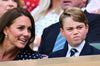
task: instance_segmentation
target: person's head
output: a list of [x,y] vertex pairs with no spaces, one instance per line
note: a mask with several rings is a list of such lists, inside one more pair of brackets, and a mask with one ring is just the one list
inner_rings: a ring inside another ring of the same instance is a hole
[[[61,1],[59,0],[40,0],[39,5],[41,10],[42,8],[44,11],[47,10],[53,6],[53,4],[52,6],[53,2],[57,2],[56,3]],[[45,2],[45,3],[44,4],[44,2]]]
[[63,36],[64,37],[65,37],[68,42],[72,47],[76,47],[76,46],[80,45],[80,44],[84,39],[85,41],[86,35],[88,32],[88,24],[87,19],[83,11],[79,8],[73,7],[69,7],[71,8],[68,8],[65,10],[64,11],[61,15],[59,19],[61,27],[60,29],[61,33]]
[[21,0],[0,0],[0,17],[7,11],[13,8],[19,7],[23,7],[23,4]]
[[4,44],[2,43],[7,42],[7,44],[11,44],[10,43],[20,48],[24,48],[26,45],[27,43],[27,45],[31,43],[29,42],[33,42],[35,37],[35,31],[34,20],[30,13],[26,9],[22,8],[14,8],[10,10],[5,13],[3,13],[5,14],[1,16],[0,21],[0,44]]
[[[54,9],[54,12],[52,12],[59,15],[60,13],[61,15],[62,9],[60,5],[60,0],[40,0],[39,5],[39,10],[36,10],[38,11],[33,14],[33,15],[35,22],[36,22],[42,18],[48,13],[52,10]],[[44,2],[45,2],[45,3],[44,4]],[[33,11],[34,13],[34,10]]]
[[88,0],[61,0],[61,6],[64,10],[65,9],[69,7],[79,7],[80,8],[85,7],[86,3]]
[[[40,9],[42,9],[46,10],[50,7],[51,1],[52,0],[40,0],[39,5]],[[45,2],[45,3],[44,4],[44,2]]]

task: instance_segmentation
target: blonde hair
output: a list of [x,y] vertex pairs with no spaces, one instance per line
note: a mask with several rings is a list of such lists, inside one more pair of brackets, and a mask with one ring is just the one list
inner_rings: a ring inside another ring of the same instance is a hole
[[[51,3],[51,0],[40,0],[39,5],[39,9],[33,16],[36,23],[39,19],[40,19],[45,16],[47,12],[50,7]],[[59,4],[59,6],[55,8],[55,12],[53,13],[60,14],[62,10],[62,8],[60,6]],[[45,3],[44,4],[44,2],[45,2]]]
[[23,4],[22,0],[17,0],[17,3],[18,7],[22,7],[23,9],[24,5],[24,2]]

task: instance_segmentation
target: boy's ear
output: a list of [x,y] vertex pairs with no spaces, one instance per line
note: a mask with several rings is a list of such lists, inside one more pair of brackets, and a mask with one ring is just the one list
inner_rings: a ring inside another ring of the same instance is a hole
[[63,28],[60,28],[60,31],[63,37],[65,37]]
[[86,25],[86,31],[87,29],[86,33],[88,33],[89,27],[89,25]]

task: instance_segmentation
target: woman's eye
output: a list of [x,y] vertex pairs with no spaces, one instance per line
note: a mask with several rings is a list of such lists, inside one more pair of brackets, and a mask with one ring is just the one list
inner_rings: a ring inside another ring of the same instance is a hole
[[17,2],[17,0],[12,0],[15,2]]
[[4,1],[9,1],[7,0],[1,0]]
[[23,29],[25,28],[23,27],[18,27],[18,29],[22,30]]
[[[17,2],[17,0],[12,0],[13,2]],[[9,1],[7,0],[1,0],[4,1]]]
[[28,31],[31,32],[32,28],[30,27],[29,26]]

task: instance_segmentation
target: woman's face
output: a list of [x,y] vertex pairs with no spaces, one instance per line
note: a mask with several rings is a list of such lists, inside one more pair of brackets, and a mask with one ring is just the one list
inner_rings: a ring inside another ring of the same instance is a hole
[[10,45],[13,46],[20,48],[24,48],[29,40],[31,36],[31,28],[32,28],[30,19],[28,17],[24,16],[19,16],[21,17],[16,18],[13,23],[10,27],[6,27],[4,30],[4,34],[8,36],[6,39],[5,37],[5,39],[8,45],[9,43]]
[[17,3],[16,0],[0,0],[0,17],[7,11],[13,8],[16,8],[17,7]]

